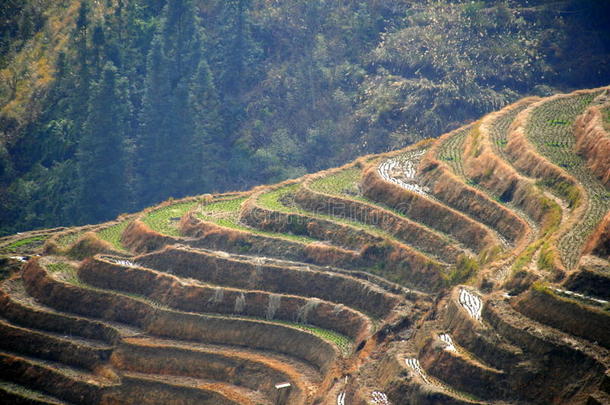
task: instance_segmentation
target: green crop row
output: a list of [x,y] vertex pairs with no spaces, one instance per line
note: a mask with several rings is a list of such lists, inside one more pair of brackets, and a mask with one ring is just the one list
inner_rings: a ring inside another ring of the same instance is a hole
[[350,338],[339,333],[330,330],[324,329],[308,324],[304,324],[292,322],[284,321],[275,321],[275,322],[300,329],[308,331],[314,334],[323,339],[332,343],[338,347],[344,355],[349,355],[351,351],[353,342]]
[[[572,126],[577,116],[583,113],[597,94],[584,94],[558,99],[542,104],[534,110],[526,127],[528,138],[539,152],[553,163],[563,168],[580,182],[586,191],[588,199],[584,200],[573,186],[560,183],[551,183],[547,184],[553,192],[575,205],[583,201],[587,202],[584,215],[561,239],[558,244],[562,258],[568,267],[573,267],[576,263],[580,254],[581,247],[592,231],[610,208],[610,194],[605,187],[586,166],[586,162],[574,152],[575,139]],[[566,124],[559,125],[559,121]]]
[[359,192],[358,184],[362,171],[359,167],[352,167],[317,179],[311,183],[311,189],[322,193],[331,194],[346,194],[352,196],[358,196]]
[[125,229],[131,222],[126,220],[98,231],[97,234],[99,238],[108,242],[116,249],[120,251],[126,250],[125,249],[121,242],[121,238],[122,234]]
[[27,248],[35,247],[42,244],[50,235],[35,235],[37,236],[32,236],[17,240],[4,247],[1,248],[2,251],[8,253],[14,253],[22,249]]
[[461,177],[465,177],[464,175],[462,154],[463,152],[464,142],[466,137],[472,129],[472,127],[467,127],[456,132],[442,142],[439,146],[437,154],[438,159],[447,163],[455,174]]
[[[405,214],[385,205],[372,200],[359,194],[358,187],[358,183],[361,174],[361,170],[357,168],[349,168],[318,179],[312,183],[312,189],[332,195],[363,202],[390,212],[399,217],[409,219]],[[456,240],[448,235],[439,232],[423,224],[418,222],[419,225],[431,232],[437,233],[439,238],[441,238],[448,243],[455,244],[459,244]],[[359,227],[367,227],[364,229],[380,232],[379,228],[371,227],[371,225],[358,221],[347,220],[351,223],[358,224]],[[397,157],[398,160],[409,159],[413,154],[411,151]],[[381,235],[391,238],[395,238],[394,236],[382,231]],[[425,250],[425,247],[421,247],[415,246],[416,249],[421,248]],[[332,218],[337,221],[337,216]],[[344,219],[339,216],[339,220]]]
[[509,161],[505,152],[505,147],[508,142],[508,135],[510,126],[518,114],[530,105],[524,104],[502,115],[493,122],[490,126],[489,131],[491,138],[491,143],[495,153],[504,158],[504,160]]
[[182,216],[194,206],[198,202],[194,201],[189,201],[187,202],[181,202],[169,205],[149,212],[142,220],[148,226],[153,230],[165,235],[174,236],[181,236],[178,228],[178,224]]

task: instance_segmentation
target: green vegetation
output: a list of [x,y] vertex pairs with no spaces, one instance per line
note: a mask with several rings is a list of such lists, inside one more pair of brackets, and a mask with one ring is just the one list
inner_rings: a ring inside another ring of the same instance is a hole
[[[608,191],[586,166],[586,162],[574,152],[575,139],[570,125],[554,125],[558,121],[573,123],[575,118],[583,112],[597,94],[591,93],[557,99],[553,101],[544,103],[534,110],[526,128],[528,137],[539,152],[553,163],[563,168],[577,180],[584,188],[587,194],[587,205],[583,216],[559,241],[558,246],[564,263],[570,268],[576,265],[582,246],[594,228],[610,209],[610,200]],[[543,179],[539,183],[547,186],[556,194],[567,201],[572,207],[576,207],[584,201],[583,197],[574,185],[563,182],[554,182]]]
[[[588,87],[604,84],[609,74],[607,1],[573,0],[556,3],[513,1],[460,2],[445,0],[430,2],[353,1],[341,2],[295,0],[291,2],[198,0],[62,1],[7,0],[0,10],[0,176],[0,235],[33,228],[101,222],[127,211],[132,212],[166,199],[268,183],[339,165],[361,154],[401,147],[425,137],[433,137],[529,93],[547,94],[557,88]],[[547,123],[557,128],[568,127],[571,120],[550,116]],[[447,155],[444,160],[459,163],[455,156]]]
[[439,160],[444,161],[449,165],[455,174],[463,178],[465,178],[463,167],[462,153],[465,139],[469,133],[473,128],[469,126],[454,133],[439,145],[437,156]]
[[324,176],[312,181],[311,186],[312,189],[319,192],[333,195],[340,194],[345,194],[354,197],[358,197],[359,192],[358,185],[362,171],[359,167],[351,167],[351,168],[339,171],[330,175]]
[[60,235],[57,239],[57,243],[60,248],[66,248],[72,245],[83,235],[85,231],[71,231]]
[[333,331],[319,328],[313,325],[281,321],[277,321],[277,323],[284,324],[293,327],[311,332],[319,337],[336,345],[345,356],[347,356],[351,353],[353,341],[348,337]]
[[122,244],[120,240],[123,232],[126,228],[131,222],[131,221],[126,220],[105,228],[97,232],[99,238],[108,242],[116,249],[120,251],[124,251],[125,249]]
[[300,235],[296,235],[284,233],[279,233],[264,231],[245,226],[239,222],[239,210],[242,204],[248,197],[231,199],[215,202],[201,206],[196,214],[200,219],[214,223],[228,228],[245,231],[258,235],[286,239],[304,243],[308,243],[315,242],[315,239]]
[[456,265],[450,269],[450,271],[445,278],[447,285],[452,286],[458,284],[463,283],[471,277],[477,274],[479,269],[479,265],[478,261],[474,258],[464,255],[463,255],[458,258]]
[[299,213],[303,213],[305,212],[286,201],[286,205],[283,200],[289,198],[298,188],[300,184],[293,184],[277,188],[269,192],[263,194],[258,198],[258,202],[264,207],[276,211],[287,213],[295,212]]
[[162,234],[172,236],[180,236],[178,224],[182,216],[198,203],[194,199],[193,201],[181,202],[167,205],[167,206],[151,211],[142,218],[142,221],[153,230]]
[[292,195],[300,185],[294,184],[281,187],[261,195],[258,200],[259,204],[263,207],[271,210],[289,214],[296,214],[333,221],[342,224],[351,226],[355,228],[364,230],[374,235],[392,239],[394,237],[374,226],[341,217],[336,217],[324,214],[314,213],[301,208],[292,201]]
[[49,235],[37,235],[35,236],[28,237],[21,239],[19,239],[11,243],[6,246],[1,248],[2,251],[8,253],[14,253],[24,249],[40,246],[47,238],[48,240]]
[[64,262],[48,263],[46,267],[50,272],[60,279],[68,283],[79,286],[85,286],[78,276],[77,269],[69,263]]

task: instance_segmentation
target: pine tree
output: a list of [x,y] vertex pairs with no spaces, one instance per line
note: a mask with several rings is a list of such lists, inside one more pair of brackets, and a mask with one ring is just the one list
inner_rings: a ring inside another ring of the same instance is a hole
[[170,196],[178,197],[203,191],[204,145],[209,144],[209,132],[206,128],[208,120],[216,119],[217,101],[213,84],[205,56],[204,37],[193,0],[181,0],[168,3],[164,8],[160,24],[149,53],[140,129],[137,143],[140,203],[144,205],[159,201]]
[[103,220],[118,214],[123,210],[126,205],[127,196],[126,181],[126,155],[125,151],[127,122],[130,111],[125,80],[120,77],[116,68],[111,62],[107,62],[103,69],[100,80],[92,86],[91,97],[88,108],[89,113],[84,126],[84,132],[79,145],[77,156],[78,162],[80,213],[81,220],[86,222]]

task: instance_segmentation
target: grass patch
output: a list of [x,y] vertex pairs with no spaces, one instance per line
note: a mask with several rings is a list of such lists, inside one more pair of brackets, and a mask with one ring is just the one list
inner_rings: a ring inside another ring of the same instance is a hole
[[353,167],[327,176],[322,177],[315,180],[311,183],[311,189],[322,193],[331,194],[346,194],[351,196],[355,196],[359,195],[358,183],[361,176],[361,168]]
[[461,255],[458,259],[456,265],[452,267],[448,273],[445,278],[447,285],[451,286],[465,282],[468,279],[479,271],[479,265],[478,261],[474,258],[465,255]]
[[351,351],[352,345],[352,340],[346,336],[330,330],[324,329],[308,324],[303,324],[285,321],[275,321],[275,322],[300,329],[308,331],[314,334],[323,339],[332,343],[338,347],[344,355],[349,355]]
[[29,247],[36,247],[41,245],[50,235],[38,235],[36,236],[32,236],[17,240],[2,248],[2,250],[8,253],[14,253],[21,249]]
[[165,235],[174,236],[179,237],[180,233],[178,228],[178,224],[182,216],[198,202],[195,201],[191,201],[187,202],[183,202],[170,205],[152,211],[145,216],[142,220],[150,229]]
[[517,258],[513,264],[512,269],[513,273],[515,274],[523,270],[524,267],[531,262],[534,255],[538,249],[539,249],[543,242],[543,240],[539,239],[528,246]]
[[81,286],[83,286],[83,282],[79,279],[77,271],[75,267],[68,263],[64,262],[57,262],[55,263],[51,263],[46,265],[46,267],[50,273],[55,274],[59,278],[64,281],[70,284]]
[[99,238],[110,243],[114,248],[121,251],[125,250],[120,240],[123,232],[127,226],[132,222],[130,221],[123,221],[119,223],[98,231],[97,234]]
[[293,184],[287,186],[281,187],[264,194],[260,195],[258,200],[261,205],[269,209],[277,211],[286,213],[297,212],[302,213],[303,211],[297,208],[291,206],[289,207],[283,204],[282,200],[296,191],[300,184]]

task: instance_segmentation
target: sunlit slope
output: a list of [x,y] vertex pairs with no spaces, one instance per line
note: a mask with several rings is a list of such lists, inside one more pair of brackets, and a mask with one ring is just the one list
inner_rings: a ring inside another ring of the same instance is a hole
[[605,147],[610,136],[602,114],[608,107],[608,89],[601,88],[544,98],[525,99],[438,138],[385,154],[364,156],[345,166],[244,192],[197,196],[164,203],[105,224],[30,232],[1,239],[5,279],[0,287],[0,399],[39,404],[412,404],[549,404],[607,404],[609,399],[610,333],[610,193],[606,175],[610,170]]

